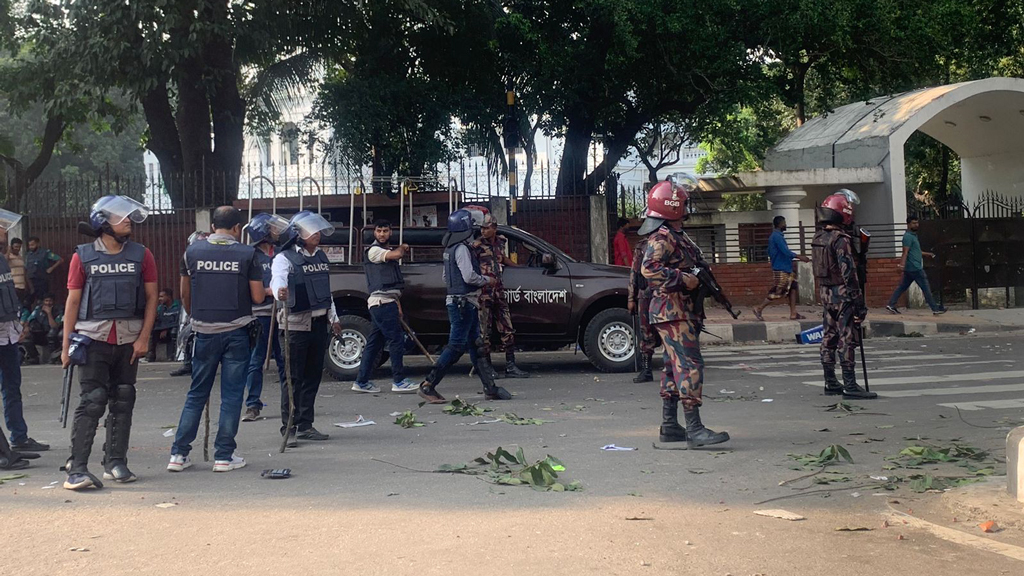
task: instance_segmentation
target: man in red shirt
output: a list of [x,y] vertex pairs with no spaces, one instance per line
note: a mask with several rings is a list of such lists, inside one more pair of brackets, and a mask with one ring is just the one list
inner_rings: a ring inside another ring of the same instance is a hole
[[99,420],[109,403],[110,414],[106,422],[106,440],[104,446],[104,478],[121,483],[133,482],[138,478],[127,468],[127,461],[138,361],[147,354],[151,333],[155,323],[158,294],[156,264],[152,253],[142,245],[129,240],[133,223],[141,223],[148,216],[148,208],[125,196],[104,196],[93,205],[89,225],[97,240],[78,246],[70,264],[67,299],[65,308],[62,363],[65,368],[71,364],[69,353],[70,337],[73,332],[89,338],[85,362],[80,368],[81,401],[74,414],[71,436],[72,453],[65,468],[69,475],[63,487],[73,490],[103,486],[88,470],[88,462]]
[[628,219],[620,217],[617,222],[617,231],[613,239],[614,259],[614,264],[621,266],[631,267],[633,260],[633,254],[628,240],[625,233],[629,223]]

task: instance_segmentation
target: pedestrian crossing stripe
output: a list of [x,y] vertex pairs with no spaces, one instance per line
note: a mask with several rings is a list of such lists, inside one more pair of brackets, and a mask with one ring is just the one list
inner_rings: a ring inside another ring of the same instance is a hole
[[[879,397],[901,398],[927,396],[962,395],[1007,393],[1012,392],[1024,392],[1024,384],[1011,384],[1009,385],[958,386],[946,388],[932,388],[928,389],[891,391],[879,392]],[[820,382],[815,385],[822,386]],[[874,386],[873,380],[870,385]]]
[[[982,381],[1024,377],[1024,371],[1015,371],[989,372],[958,374],[952,374],[917,376],[882,378],[869,378],[870,386],[885,386],[919,384],[956,383],[974,381]],[[804,384],[814,386],[823,386],[820,380],[815,381],[805,381]]]
[[[761,368],[799,366],[821,366],[821,361],[816,355],[813,360],[799,361],[771,362],[755,362],[754,366],[746,365],[721,365],[716,362],[705,362],[705,365],[716,369],[741,370],[752,368],[756,370]],[[882,362],[900,360],[898,361],[917,360],[935,360],[965,358],[975,358],[978,356],[949,354],[924,354],[920,355],[907,356],[896,359],[892,358],[879,358],[876,356],[868,360],[868,364],[878,364]],[[998,363],[1007,361],[1000,360],[998,361],[991,361]],[[796,374],[785,374],[792,376]]]
[[1009,409],[1024,408],[1024,397],[1017,399],[1009,399],[986,401],[960,402],[958,403],[940,403],[938,406],[950,408],[954,408],[965,411],[976,411],[988,409]]
[[[986,360],[962,362],[955,362],[920,364],[914,364],[884,367],[875,365],[874,361],[868,360],[870,376],[874,379],[874,374],[880,374],[909,371],[938,366],[957,366],[983,364],[1004,364],[1009,368],[1016,362],[1012,360]],[[816,363],[800,363],[811,365],[815,364],[819,366],[819,370],[794,372],[750,371],[751,375],[779,378],[787,378],[817,376],[821,376],[820,361]],[[737,367],[728,367],[732,369]]]

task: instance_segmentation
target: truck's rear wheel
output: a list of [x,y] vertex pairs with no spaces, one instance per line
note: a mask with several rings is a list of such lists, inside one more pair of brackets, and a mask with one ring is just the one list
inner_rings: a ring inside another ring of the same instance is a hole
[[634,369],[633,357],[636,352],[636,341],[633,329],[633,318],[625,308],[611,308],[598,313],[587,325],[584,335],[584,350],[594,366],[604,372],[628,372]]
[[[331,338],[325,364],[326,368],[331,375],[340,380],[347,381],[354,381],[358,374],[360,364],[372,326],[369,320],[356,315],[346,315],[339,318],[342,329],[340,336]],[[380,366],[386,359],[386,353],[382,353],[375,366]]]

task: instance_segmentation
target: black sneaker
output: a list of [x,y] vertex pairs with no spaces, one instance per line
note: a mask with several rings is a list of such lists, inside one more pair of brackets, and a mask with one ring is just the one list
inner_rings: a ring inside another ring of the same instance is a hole
[[249,407],[246,411],[244,415],[241,420],[243,422],[250,422],[258,420],[260,416],[260,409],[256,407]]
[[51,446],[38,442],[30,437],[25,440],[11,445],[11,448],[16,451],[23,452],[40,452],[49,450]]
[[947,312],[947,310],[945,307],[941,307],[932,311],[934,315],[939,315],[943,314]]
[[894,306],[890,306],[888,305],[884,308],[892,314],[898,315],[902,313]]
[[87,488],[94,487],[98,489],[103,487],[103,483],[98,478],[87,472],[83,473],[71,473],[65,481],[63,487],[70,490],[82,490]]
[[105,470],[103,477],[104,480],[113,480],[119,483],[129,483],[134,482],[139,478],[124,464],[118,463]]
[[183,366],[176,370],[172,371],[169,375],[173,377],[183,376],[192,374],[191,366]]
[[306,440],[319,441],[324,441],[329,439],[329,435],[320,432],[311,426],[309,429],[302,431],[298,431],[297,436],[298,439]]

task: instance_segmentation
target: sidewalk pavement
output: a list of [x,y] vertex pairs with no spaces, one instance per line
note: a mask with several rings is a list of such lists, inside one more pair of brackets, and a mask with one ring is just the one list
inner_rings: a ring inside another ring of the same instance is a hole
[[[951,310],[943,315],[933,315],[928,309],[903,309],[899,315],[893,315],[883,308],[871,308],[865,323],[866,337],[900,336],[915,333],[926,335],[949,333],[993,332],[1024,330],[1024,308],[973,310]],[[716,307],[708,307],[706,330],[722,340],[709,336],[702,340],[706,343],[784,342],[794,343],[798,333],[822,324],[822,312],[820,307],[798,306],[798,313],[806,318],[801,320],[790,320],[788,306],[772,306],[763,311],[764,322],[757,321],[750,307],[735,309],[742,312],[738,319],[734,319],[723,309]]]

